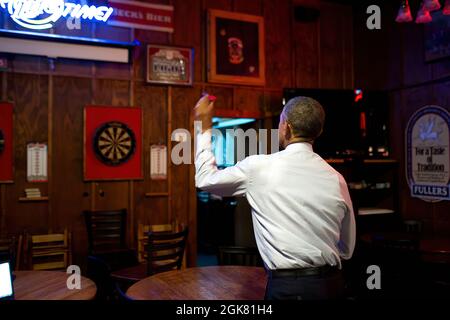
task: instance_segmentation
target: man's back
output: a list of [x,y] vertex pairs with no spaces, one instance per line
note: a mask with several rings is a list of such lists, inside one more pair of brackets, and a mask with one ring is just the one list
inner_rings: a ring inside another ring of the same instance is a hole
[[342,222],[347,215],[353,214],[346,184],[341,175],[316,154],[312,150],[311,145],[306,143],[296,143],[288,146],[285,150],[272,155],[251,157],[247,160],[250,168],[249,175],[250,182],[247,188],[246,196],[253,210],[253,221],[257,243],[264,261],[269,269],[303,268],[328,264],[340,266],[340,254],[345,258],[351,253],[344,249],[341,253],[338,247],[340,239]]
[[199,100],[194,110],[196,119],[206,126],[206,130],[201,129],[197,139],[195,163],[196,169],[196,186],[204,190],[223,196],[246,196],[252,208],[255,235],[259,250],[268,270],[268,281],[265,299],[313,299],[338,298],[343,296],[344,284],[342,273],[337,269],[341,267],[341,258],[347,259],[351,257],[355,246],[355,221],[348,189],[344,179],[312,150],[312,143],[322,134],[325,118],[325,113],[322,106],[315,100],[307,97],[297,97],[288,101],[280,115],[278,129],[279,143],[285,150],[276,154],[251,156],[224,170],[218,170],[211,148],[211,130],[214,99],[206,95]]

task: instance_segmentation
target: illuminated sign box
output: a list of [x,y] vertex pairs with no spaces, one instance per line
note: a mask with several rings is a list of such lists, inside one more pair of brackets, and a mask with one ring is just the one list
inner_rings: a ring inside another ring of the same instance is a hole
[[114,8],[103,6],[83,5],[68,1],[60,0],[0,0],[0,8],[7,10],[11,18],[14,22],[27,29],[42,30],[52,28],[56,22],[62,18],[66,18],[70,17],[78,19],[93,20],[102,22],[106,22],[113,12]]
[[126,63],[130,63],[130,49],[140,43],[136,41],[131,43],[111,41],[87,38],[35,33],[34,32],[5,30],[0,30],[0,52],[18,54],[43,56],[51,58],[63,58],[87,60],[111,62]]

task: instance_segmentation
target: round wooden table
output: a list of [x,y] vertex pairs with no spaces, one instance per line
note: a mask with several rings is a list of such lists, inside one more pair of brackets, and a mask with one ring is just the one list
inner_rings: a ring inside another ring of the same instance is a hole
[[263,300],[265,295],[266,279],[265,271],[263,268],[238,266],[213,266],[209,267],[191,268],[160,273],[142,280],[133,285],[128,289],[127,294],[130,298],[138,300]]
[[16,277],[13,283],[15,299],[18,300],[90,300],[95,297],[97,289],[95,283],[89,279],[81,276],[81,289],[77,289],[69,290],[67,287],[67,280],[70,275],[64,272],[56,271],[15,271],[14,274]]

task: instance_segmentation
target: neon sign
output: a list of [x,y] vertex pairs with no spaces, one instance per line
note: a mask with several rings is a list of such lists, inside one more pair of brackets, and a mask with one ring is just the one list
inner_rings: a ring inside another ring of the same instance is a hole
[[72,17],[77,19],[94,20],[102,22],[106,22],[112,14],[114,9],[110,7],[104,6],[83,5],[63,0],[0,0],[0,7],[7,10],[12,20],[24,28],[39,30],[48,29],[52,28],[59,19]]

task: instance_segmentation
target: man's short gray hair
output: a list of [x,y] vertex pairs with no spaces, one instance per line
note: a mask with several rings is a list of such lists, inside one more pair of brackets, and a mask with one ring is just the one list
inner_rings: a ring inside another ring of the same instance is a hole
[[319,137],[323,129],[325,118],[325,111],[318,101],[308,97],[300,96],[288,101],[283,110],[282,114],[284,118],[291,126],[295,137],[300,137],[313,140]]

